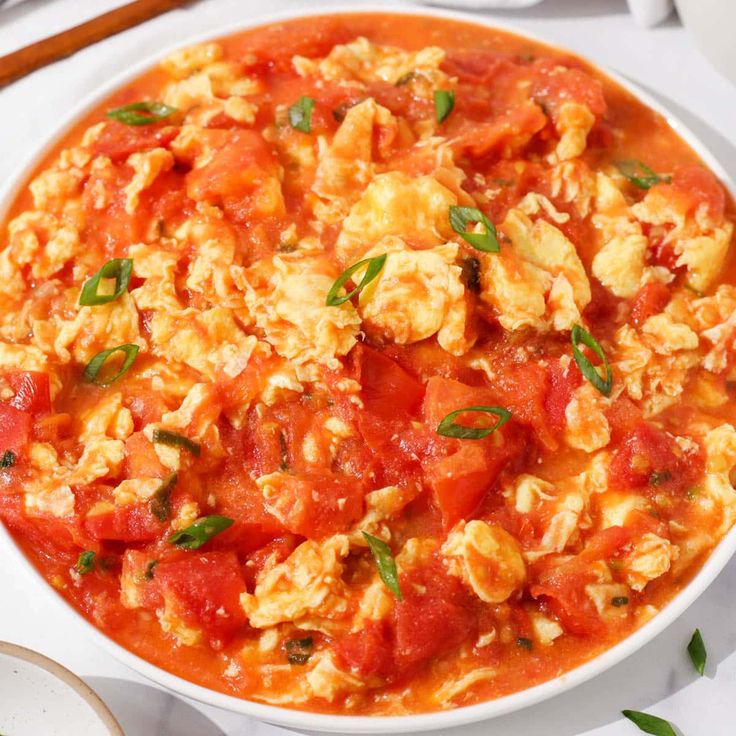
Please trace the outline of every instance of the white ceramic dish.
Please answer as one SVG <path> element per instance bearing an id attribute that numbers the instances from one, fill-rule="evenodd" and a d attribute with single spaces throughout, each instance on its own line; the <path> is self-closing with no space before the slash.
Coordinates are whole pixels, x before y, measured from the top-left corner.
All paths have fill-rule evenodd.
<path id="1" fill-rule="evenodd" d="M 10 736 L 73 736 L 125 736 L 117 721 L 100 698 L 84 682 L 71 672 L 54 661 L 36 652 L 10 643 L 0 642 L 0 692 L 2 696 L 0 711 L 0 733 Z"/>
<path id="2" fill-rule="evenodd" d="M 416 732 L 450 728 L 495 717 L 522 709 L 557 695 L 598 675 L 632 654 L 663 631 L 701 595 L 736 552 L 736 526 L 720 543 L 691 582 L 662 612 L 632 635 L 592 660 L 558 678 L 499 699 L 446 711 L 415 715 L 375 717 L 330 715 L 285 709 L 237 698 L 204 688 L 168 673 L 121 647 L 94 627 L 46 585 L 50 599 L 54 599 L 67 616 L 76 618 L 86 637 L 94 641 L 120 661 L 152 681 L 170 690 L 203 703 L 287 727 L 344 734 L 361 733 L 388 734 Z M 303 16 L 363 12 L 388 12 L 431 16 L 464 21 L 506 30 L 552 46 L 549 42 L 487 17 L 478 17 L 453 11 L 405 6 L 352 5 L 320 7 L 259 17 L 248 22 L 236 19 L 214 32 L 178 40 L 175 44 L 133 66 L 127 71 L 115 77 L 76 107 L 58 126 L 57 133 L 45 141 L 29 162 L 0 188 L 0 219 L 9 206 L 15 193 L 43 157 L 74 121 L 99 104 L 117 88 L 133 79 L 168 53 L 182 46 L 230 34 L 253 27 Z M 718 162 L 687 127 L 641 89 L 611 72 L 603 70 L 617 83 L 635 95 L 644 103 L 664 116 L 673 128 L 717 175 L 736 197 L 736 187 Z M 35 575 L 40 576 L 6 532 L 0 532 L 0 548 Z"/>

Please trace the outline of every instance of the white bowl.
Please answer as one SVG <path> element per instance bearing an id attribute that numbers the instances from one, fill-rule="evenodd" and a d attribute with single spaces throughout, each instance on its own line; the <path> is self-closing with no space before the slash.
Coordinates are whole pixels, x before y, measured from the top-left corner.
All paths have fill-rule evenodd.
<path id="1" fill-rule="evenodd" d="M 2 706 L 0 710 L 0 733 L 16 736 L 71 736 L 125 736 L 117 721 L 96 693 L 73 673 L 54 661 L 32 650 L 5 642 L 0 642 L 0 687 L 2 694 Z"/>
<path id="2" fill-rule="evenodd" d="M 445 729 L 488 719 L 519 710 L 555 696 L 598 675 L 631 655 L 669 626 L 701 595 L 736 552 L 736 526 L 722 540 L 690 583 L 655 617 L 631 635 L 595 658 L 559 677 L 516 693 L 474 705 L 444 711 L 404 716 L 350 716 L 315 713 L 282 708 L 237 698 L 199 686 L 165 671 L 123 648 L 98 630 L 48 586 L 49 597 L 57 600 L 68 616 L 76 617 L 85 636 L 93 640 L 119 660 L 148 679 L 170 690 L 203 703 L 287 727 L 344 734 L 357 733 L 391 734 Z M 508 31 L 554 47 L 555 45 L 504 23 L 455 11 L 403 6 L 350 5 L 319 7 L 258 17 L 249 22 L 234 21 L 214 32 L 177 40 L 176 44 L 132 66 L 130 70 L 115 77 L 75 107 L 29 162 L 0 188 L 0 219 L 8 209 L 16 192 L 55 143 L 78 118 L 103 102 L 112 92 L 138 75 L 177 48 L 254 27 L 298 17 L 344 13 L 369 12 L 422 15 L 459 20 Z M 605 69 L 607 75 L 649 107 L 662 114 L 677 133 L 703 160 L 736 197 L 736 188 L 722 167 L 690 130 L 659 103 L 640 88 Z M 0 533 L 0 545 L 31 573 L 40 576 L 7 533 Z"/>

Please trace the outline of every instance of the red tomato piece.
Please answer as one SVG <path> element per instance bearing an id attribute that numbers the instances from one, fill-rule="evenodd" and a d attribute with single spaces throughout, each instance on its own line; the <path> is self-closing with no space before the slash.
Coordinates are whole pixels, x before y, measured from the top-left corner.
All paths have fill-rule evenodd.
<path id="1" fill-rule="evenodd" d="M 0 454 L 4 453 L 7 449 L 17 454 L 24 448 L 30 437 L 32 422 L 32 418 L 30 414 L 8 404 L 0 404 Z"/>
<path id="2" fill-rule="evenodd" d="M 105 513 L 88 515 L 84 522 L 85 529 L 94 540 L 114 540 L 126 542 L 142 542 L 155 540 L 164 530 L 164 524 L 156 519 L 151 512 L 148 503 L 141 503 L 118 507 Z"/>
<path id="3" fill-rule="evenodd" d="M 360 382 L 362 386 L 361 398 L 367 411 L 384 418 L 395 418 L 403 414 L 414 414 L 418 410 L 424 395 L 424 386 L 416 379 L 394 361 L 382 353 L 364 346 L 360 346 Z"/>
<path id="4" fill-rule="evenodd" d="M 95 153 L 109 157 L 115 163 L 125 160 L 133 153 L 152 149 L 158 147 L 165 147 L 179 134 L 179 128 L 172 126 L 160 125 L 132 126 L 110 120 L 106 122 L 105 126 L 92 144 L 92 148 Z"/>
<path id="5" fill-rule="evenodd" d="M 646 422 L 639 422 L 623 440 L 614 455 L 609 471 L 609 481 L 613 487 L 630 488 L 644 488 L 649 487 L 674 493 L 681 492 L 696 482 L 703 469 L 703 459 L 698 455 L 685 453 L 673 438 L 663 430 Z"/>
<path id="6" fill-rule="evenodd" d="M 665 307 L 669 301 L 671 296 L 669 287 L 665 284 L 654 281 L 646 284 L 642 287 L 634 298 L 631 305 L 631 319 L 635 326 L 639 327 L 650 317 L 660 313 Z"/>
<path id="7" fill-rule="evenodd" d="M 254 588 L 258 576 L 267 565 L 274 565 L 283 562 L 294 550 L 298 543 L 298 538 L 290 533 L 272 540 L 264 546 L 248 555 L 247 560 L 242 569 L 245 582 L 251 592 Z"/>
<path id="8" fill-rule="evenodd" d="M 361 630 L 350 633 L 335 644 L 334 649 L 338 659 L 349 669 L 362 677 L 378 677 L 384 680 L 390 680 L 396 673 L 396 665 L 393 655 L 393 646 L 390 629 L 385 622 L 367 621 Z"/>
<path id="9" fill-rule="evenodd" d="M 48 374 L 37 372 L 19 372 L 8 375 L 8 380 L 15 393 L 14 397 L 9 401 L 10 405 L 21 411 L 36 415 L 51 412 L 50 386 Z"/>
<path id="10" fill-rule="evenodd" d="M 571 68 L 560 71 L 557 64 L 550 62 L 539 65 L 539 74 L 532 88 L 532 97 L 543 104 L 555 123 L 563 105 L 568 102 L 572 102 L 586 105 L 596 118 L 600 120 L 607 108 L 602 85 L 599 81 L 581 69 Z"/>
<path id="11" fill-rule="evenodd" d="M 240 597 L 246 588 L 237 558 L 233 552 L 209 552 L 204 554 L 190 555 L 181 560 L 160 562 L 155 569 L 155 579 L 165 599 L 173 598 L 176 615 L 182 617 L 188 624 L 201 628 L 214 648 L 220 648 L 232 638 L 235 633 L 247 625 L 247 618 L 240 604 Z"/>
<path id="12" fill-rule="evenodd" d="M 278 514 L 288 531 L 308 538 L 322 538 L 343 530 L 362 516 L 365 488 L 359 480 L 326 472 L 303 475 L 282 474 L 274 483 L 278 483 L 278 497 L 272 502 L 278 509 Z"/>
<path id="13" fill-rule="evenodd" d="M 702 166 L 695 164 L 679 165 L 673 172 L 671 187 L 673 191 L 685 205 L 687 213 L 692 215 L 700 206 L 704 206 L 711 218 L 717 222 L 723 220 L 726 200 L 724 189 L 712 173 Z"/>
<path id="14" fill-rule="evenodd" d="M 558 359 L 549 359 L 547 369 L 549 377 L 549 390 L 544 399 L 544 407 L 550 428 L 557 433 L 561 432 L 564 428 L 566 423 L 565 412 L 574 392 L 582 383 L 582 375 L 576 365 L 571 361 L 565 364 Z"/>

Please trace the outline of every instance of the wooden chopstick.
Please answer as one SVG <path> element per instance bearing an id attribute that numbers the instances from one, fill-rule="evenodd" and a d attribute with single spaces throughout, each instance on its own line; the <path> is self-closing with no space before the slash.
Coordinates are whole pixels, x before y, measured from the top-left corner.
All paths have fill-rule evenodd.
<path id="1" fill-rule="evenodd" d="M 68 56 L 85 47 L 116 34 L 175 8 L 188 4 L 191 0 L 137 0 L 60 33 L 27 46 L 0 58 L 0 88 L 42 67 Z"/>

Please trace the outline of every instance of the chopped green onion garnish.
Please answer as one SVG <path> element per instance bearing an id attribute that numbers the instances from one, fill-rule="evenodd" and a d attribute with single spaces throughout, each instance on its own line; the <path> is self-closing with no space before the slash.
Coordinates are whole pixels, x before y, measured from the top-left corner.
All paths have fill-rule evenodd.
<path id="1" fill-rule="evenodd" d="M 311 122 L 312 112 L 315 102 L 313 98 L 305 96 L 301 96 L 297 102 L 289 107 L 288 112 L 288 117 L 290 125 L 294 128 L 302 132 L 307 133 L 311 133 Z"/>
<path id="2" fill-rule="evenodd" d="M 201 452 L 201 446 L 183 435 L 175 432 L 163 429 L 154 429 L 152 435 L 152 442 L 155 443 L 178 447 L 185 449 L 198 458 Z"/>
<path id="3" fill-rule="evenodd" d="M 672 726 L 665 720 L 649 714 L 637 711 L 629 710 L 623 710 L 622 714 L 636 725 L 640 730 L 653 736 L 677 736 Z"/>
<path id="4" fill-rule="evenodd" d="M 576 323 L 571 332 L 571 341 L 574 358 L 583 376 L 600 392 L 605 396 L 610 396 L 613 380 L 613 375 L 606 357 L 600 345 L 594 337 L 581 326 Z M 602 360 L 606 373 L 606 380 L 602 379 L 595 368 L 578 347 L 578 343 L 582 343 L 593 351 Z"/>
<path id="5" fill-rule="evenodd" d="M 155 101 L 144 101 L 133 103 L 110 110 L 106 114 L 107 117 L 127 125 L 136 126 L 140 126 L 147 125 L 158 122 L 168 117 L 177 112 L 177 108 Z"/>
<path id="6" fill-rule="evenodd" d="M 279 470 L 283 472 L 289 472 L 289 462 L 288 449 L 286 437 L 282 430 L 279 434 L 279 441 L 281 457 L 281 462 L 279 466 Z"/>
<path id="7" fill-rule="evenodd" d="M 0 459 L 0 468 L 4 469 L 12 467 L 16 461 L 16 455 L 10 450 L 6 450 Z"/>
<path id="8" fill-rule="evenodd" d="M 481 439 L 493 433 L 507 422 L 512 416 L 511 412 L 504 408 L 496 406 L 481 406 L 462 408 L 452 412 L 442 419 L 436 430 L 437 434 L 448 437 L 462 439 Z M 455 418 L 466 412 L 475 412 L 491 414 L 498 417 L 497 422 L 491 427 L 482 428 L 478 427 L 470 427 L 455 423 Z"/>
<path id="9" fill-rule="evenodd" d="M 312 655 L 313 643 L 313 638 L 310 636 L 299 639 L 292 639 L 287 641 L 285 646 L 287 654 L 289 664 L 302 665 L 306 664 Z"/>
<path id="10" fill-rule="evenodd" d="M 518 637 L 517 640 L 517 645 L 527 650 L 531 650 L 533 646 L 533 642 L 532 639 L 524 637 Z"/>
<path id="11" fill-rule="evenodd" d="M 669 181 L 669 177 L 662 177 L 657 174 L 650 168 L 640 161 L 636 160 L 624 160 L 616 162 L 616 166 L 624 177 L 638 188 L 643 189 L 648 189 L 656 184 Z"/>
<path id="12" fill-rule="evenodd" d="M 479 209 L 470 207 L 450 206 L 449 211 L 449 222 L 453 229 L 457 233 L 467 242 L 477 250 L 485 252 L 499 252 L 500 248 L 495 227 Z M 481 233 L 466 232 L 468 223 L 481 223 L 486 231 Z"/>
<path id="13" fill-rule="evenodd" d="M 158 560 L 151 560 L 147 565 L 146 570 L 144 574 L 144 580 L 152 580 L 154 577 L 154 569 L 158 564 Z"/>
<path id="14" fill-rule="evenodd" d="M 367 259 L 362 260 L 352 265 L 341 274 L 334 283 L 327 294 L 326 301 L 326 306 L 338 306 L 346 302 L 361 291 L 367 285 L 376 278 L 384 266 L 388 254 L 382 254 L 382 255 Z M 365 266 L 367 266 L 365 274 L 359 284 L 350 292 L 342 296 L 337 296 L 340 290 L 356 271 Z"/>
<path id="15" fill-rule="evenodd" d="M 234 523 L 233 519 L 227 517 L 215 515 L 200 518 L 188 527 L 182 530 L 176 532 L 169 537 L 168 542 L 181 548 L 193 550 L 197 550 L 213 538 L 230 527 Z"/>
<path id="16" fill-rule="evenodd" d="M 84 370 L 85 377 L 91 382 L 100 386 L 106 386 L 111 384 L 123 376 L 130 368 L 133 364 L 139 351 L 139 346 L 134 344 L 125 344 L 101 352 L 94 356 L 87 365 Z M 113 355 L 119 352 L 125 353 L 125 359 L 119 371 L 111 377 L 105 378 L 98 378 L 99 374 L 108 359 Z"/>
<path id="17" fill-rule="evenodd" d="M 434 99 L 436 119 L 438 123 L 442 123 L 447 118 L 454 108 L 455 100 L 455 91 L 450 91 L 438 90 L 434 92 Z"/>
<path id="18" fill-rule="evenodd" d="M 91 572 L 94 570 L 96 553 L 92 551 L 85 551 L 80 554 L 76 566 L 76 570 L 83 575 Z"/>
<path id="19" fill-rule="evenodd" d="M 672 476 L 670 471 L 666 470 L 661 471 L 654 471 L 650 474 L 649 479 L 649 484 L 655 486 L 660 485 L 670 480 Z"/>
<path id="20" fill-rule="evenodd" d="M 79 301 L 80 306 L 91 306 L 105 304 L 116 300 L 128 289 L 133 267 L 133 259 L 113 259 L 104 264 L 97 273 L 84 284 Z M 115 291 L 111 294 L 106 295 L 98 294 L 99 285 L 101 280 L 115 278 Z"/>
<path id="21" fill-rule="evenodd" d="M 697 672 L 702 676 L 704 674 L 707 657 L 706 648 L 699 629 L 696 629 L 693 634 L 687 648 L 692 663 Z"/>
<path id="22" fill-rule="evenodd" d="M 410 71 L 401 76 L 394 84 L 395 87 L 400 87 L 405 86 L 411 82 L 417 77 L 416 72 Z"/>
<path id="23" fill-rule="evenodd" d="M 164 522 L 169 520 L 171 513 L 170 495 L 176 484 L 179 475 L 175 472 L 164 479 L 159 487 L 151 497 L 149 503 L 150 511 L 159 521 Z"/>
<path id="24" fill-rule="evenodd" d="M 611 604 L 615 607 L 620 607 L 628 604 L 630 599 L 626 596 L 616 596 L 611 599 Z"/>
<path id="25" fill-rule="evenodd" d="M 387 544 L 378 538 L 365 532 L 361 532 L 368 545 L 374 558 L 379 574 L 383 582 L 386 586 L 395 596 L 399 600 L 403 600 L 403 596 L 400 588 L 396 564 L 390 549 Z"/>

